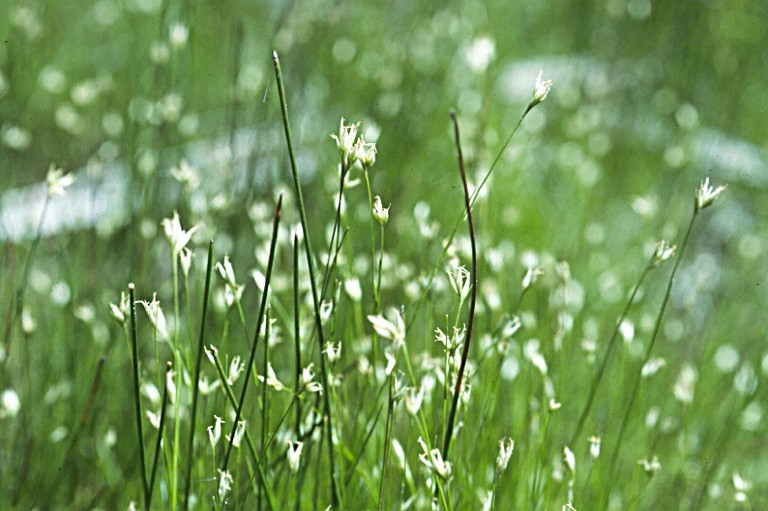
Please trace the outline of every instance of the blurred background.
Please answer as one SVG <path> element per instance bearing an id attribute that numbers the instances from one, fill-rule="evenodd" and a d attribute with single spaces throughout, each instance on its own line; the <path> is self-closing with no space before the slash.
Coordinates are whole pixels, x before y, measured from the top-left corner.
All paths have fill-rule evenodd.
<path id="1" fill-rule="evenodd" d="M 442 2 L 396 0 L 391 2 L 277 1 L 70 0 L 66 2 L 0 0 L 0 239 L 2 243 L 0 295 L 5 316 L 38 229 L 42 236 L 29 277 L 28 304 L 46 304 L 33 315 L 40 333 L 58 328 L 57 311 L 78 312 L 88 302 L 102 319 L 128 281 L 169 296 L 167 250 L 159 222 L 178 209 L 185 227 L 202 224 L 197 242 L 214 236 L 218 254 L 227 253 L 244 267 L 254 265 L 255 223 L 267 218 L 277 191 L 287 189 L 290 177 L 274 77 L 272 50 L 280 54 L 298 159 L 312 220 L 320 226 L 333 219 L 338 153 L 332 138 L 341 118 L 360 123 L 365 139 L 377 142 L 378 156 L 371 173 L 373 192 L 391 205 L 387 246 L 417 272 L 431 268 L 463 207 L 448 111 L 457 109 L 471 181 L 476 184 L 490 167 L 529 102 L 538 72 L 555 83 L 549 97 L 528 115 L 499 160 L 478 204 L 476 219 L 481 248 L 505 245 L 569 261 L 572 274 L 583 282 L 592 311 L 617 310 L 655 242 L 663 237 L 679 243 L 691 214 L 695 187 L 706 177 L 728 189 L 696 229 L 673 296 L 671 319 L 665 323 L 665 356 L 710 363 L 719 343 L 728 343 L 765 369 L 767 219 L 765 193 L 768 182 L 768 33 L 768 2 L 725 0 L 670 2 L 643 0 L 488 1 Z M 74 381 L 88 381 L 93 370 L 78 368 L 78 346 L 66 344 L 30 358 L 41 373 L 48 369 L 69 373 Z M 78 178 L 65 197 L 52 198 L 43 223 L 38 225 L 46 195 L 45 176 L 52 162 Z M 68 335 L 103 344 L 114 333 L 103 318 L 100 326 L 68 326 Z M 352 218 L 367 219 L 368 211 L 363 186 L 349 190 Z M 516 286 L 524 270 L 516 263 L 508 279 Z M 389 304 L 404 300 L 402 292 L 390 289 Z M 369 237 L 350 238 L 365 251 Z M 702 335 L 714 342 L 696 344 Z"/>

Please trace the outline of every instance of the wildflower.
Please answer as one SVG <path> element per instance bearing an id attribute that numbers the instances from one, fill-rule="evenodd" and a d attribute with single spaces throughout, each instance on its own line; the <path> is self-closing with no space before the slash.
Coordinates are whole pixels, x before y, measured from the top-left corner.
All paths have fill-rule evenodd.
<path id="1" fill-rule="evenodd" d="M 676 245 L 670 245 L 666 240 L 662 240 L 657 243 L 653 256 L 651 264 L 654 267 L 659 266 L 658 265 L 674 256 L 676 249 Z"/>
<path id="2" fill-rule="evenodd" d="M 168 335 L 165 316 L 160 306 L 160 302 L 156 301 L 156 293 L 153 293 L 153 298 L 151 302 L 143 301 L 138 301 L 143 307 L 149 318 L 151 323 L 155 329 L 163 338 L 168 339 Z"/>
<path id="3" fill-rule="evenodd" d="M 258 379 L 278 391 L 286 390 L 286 387 L 278 380 L 274 371 L 272 367 L 271 363 L 268 363 L 267 371 L 267 375 L 266 379 L 261 375 L 258 376 Z"/>
<path id="4" fill-rule="evenodd" d="M 562 507 L 562 511 L 577 511 L 573 506 L 571 502 L 569 501 Z"/>
<path id="5" fill-rule="evenodd" d="M 358 141 L 355 148 L 355 153 L 356 159 L 360 162 L 364 169 L 368 170 L 375 162 L 376 155 L 377 151 L 375 143 L 366 143 L 362 137 Z"/>
<path id="6" fill-rule="evenodd" d="M 418 441 L 424 451 L 419 456 L 420 461 L 428 468 L 433 471 L 442 478 L 446 480 L 451 477 L 451 466 L 450 462 L 443 460 L 440 450 L 435 448 L 430 451 L 420 435 Z"/>
<path id="7" fill-rule="evenodd" d="M 540 70 L 536 80 L 533 93 L 532 98 L 529 104 L 528 109 L 529 110 L 545 100 L 552 86 L 553 82 L 552 80 L 542 80 L 543 70 Z"/>
<path id="8" fill-rule="evenodd" d="M 210 348 L 204 346 L 204 350 L 207 357 L 211 363 L 212 364 L 216 367 L 216 362 L 215 358 L 218 354 L 218 351 L 216 347 L 210 344 Z"/>
<path id="9" fill-rule="evenodd" d="M 304 390 L 315 393 L 319 393 L 322 392 L 322 386 L 318 383 L 313 381 L 314 379 L 314 374 L 312 371 L 313 363 L 310 363 L 307 367 L 303 369 L 300 379 L 300 388 L 299 392 L 303 392 Z"/>
<path id="10" fill-rule="evenodd" d="M 244 421 L 239 421 L 233 437 L 232 442 L 233 446 L 239 448 L 244 434 L 246 425 L 246 421 L 242 420 Z M 230 435 L 226 435 L 226 439 L 230 442 Z"/>
<path id="11" fill-rule="evenodd" d="M 512 439 L 506 438 L 508 439 L 501 439 L 499 442 L 499 454 L 496 459 L 496 463 L 498 468 L 502 472 L 506 470 L 512 454 L 514 449 L 515 443 Z"/>
<path id="12" fill-rule="evenodd" d="M 745 480 L 741 477 L 739 473 L 734 472 L 732 476 L 732 481 L 734 488 L 736 491 L 734 497 L 737 502 L 746 502 L 748 499 L 747 493 L 751 488 L 751 483 Z"/>
<path id="13" fill-rule="evenodd" d="M 235 356 L 230 363 L 227 381 L 230 386 L 234 384 L 237 379 L 244 369 L 244 364 L 241 360 L 239 356 Z"/>
<path id="14" fill-rule="evenodd" d="M 374 199 L 373 208 L 373 215 L 376 220 L 383 226 L 388 222 L 389 216 L 389 207 L 385 208 L 384 209 L 380 198 L 377 194 Z"/>
<path id="15" fill-rule="evenodd" d="M 169 38 L 171 45 L 174 49 L 179 49 L 184 47 L 188 41 L 189 31 L 188 27 L 181 23 L 174 23 L 170 28 Z"/>
<path id="16" fill-rule="evenodd" d="M 343 171 L 347 171 L 357 160 L 357 134 L 359 127 L 359 123 L 348 125 L 344 125 L 344 118 L 341 118 L 339 132 L 338 136 L 335 134 L 330 135 L 336 142 L 342 158 Z"/>
<path id="17" fill-rule="evenodd" d="M 328 360 L 332 363 L 336 362 L 340 358 L 341 354 L 341 342 L 336 343 L 326 342 L 326 348 L 324 352 L 327 356 Z"/>
<path id="18" fill-rule="evenodd" d="M 455 293 L 459 296 L 463 302 L 469 294 L 470 284 L 471 284 L 469 271 L 463 266 L 457 266 L 454 273 L 447 271 L 450 284 Z"/>
<path id="19" fill-rule="evenodd" d="M 52 163 L 49 168 L 46 179 L 49 197 L 58 196 L 64 196 L 66 188 L 72 185 L 75 179 L 72 174 L 64 174 L 63 169 L 57 168 L 55 164 Z"/>
<path id="20" fill-rule="evenodd" d="M 648 360 L 642 367 L 641 372 L 642 377 L 648 377 L 653 375 L 666 365 L 666 361 L 662 358 L 657 357 L 653 357 Z"/>
<path id="21" fill-rule="evenodd" d="M 521 286 L 524 291 L 531 287 L 538 279 L 538 277 L 544 274 L 543 270 L 537 267 L 529 267 L 526 272 L 526 274 L 523 279 Z"/>
<path id="22" fill-rule="evenodd" d="M 147 417 L 150 422 L 150 423 L 154 428 L 159 430 L 160 424 L 160 412 L 154 412 L 150 410 L 147 410 L 146 413 Z"/>
<path id="23" fill-rule="evenodd" d="M 682 370 L 673 388 L 673 391 L 676 399 L 685 404 L 689 404 L 693 401 L 694 393 L 694 388 L 697 378 L 696 370 L 690 365 L 685 365 Z"/>
<path id="24" fill-rule="evenodd" d="M 300 460 L 303 447 L 303 442 L 299 441 L 293 441 L 289 440 L 288 443 L 289 445 L 287 453 L 287 458 L 290 470 L 294 473 L 298 472 L 300 465 Z"/>
<path id="25" fill-rule="evenodd" d="M 571 473 L 575 475 L 576 462 L 574 453 L 566 446 L 564 449 L 564 460 L 566 465 Z"/>
<path id="26" fill-rule="evenodd" d="M 164 219 L 162 223 L 166 237 L 171 247 L 174 256 L 178 256 L 182 250 L 188 243 L 194 233 L 198 230 L 199 226 L 195 225 L 186 232 L 181 226 L 179 216 L 177 211 L 174 211 L 173 218 L 171 219 Z"/>
<path id="27" fill-rule="evenodd" d="M 122 291 L 119 305 L 110 302 L 110 313 L 115 320 L 122 325 L 124 325 L 130 315 L 130 306 L 129 297 Z"/>
<path id="28" fill-rule="evenodd" d="M 402 317 L 400 313 L 396 311 L 394 322 L 389 321 L 380 315 L 368 315 L 367 318 L 372 325 L 377 334 L 385 338 L 392 339 L 396 345 L 400 345 L 405 340 L 405 325 Z"/>
<path id="29" fill-rule="evenodd" d="M 233 268 L 227 255 L 225 255 L 223 263 L 217 261 L 216 268 L 217 270 L 228 286 L 233 288 L 237 288 L 237 284 Z"/>
<path id="30" fill-rule="evenodd" d="M 209 439 L 211 444 L 214 449 L 220 438 L 221 434 L 221 426 L 225 421 L 218 416 L 214 415 L 215 423 L 213 426 L 208 426 L 207 431 L 208 431 Z"/>
<path id="31" fill-rule="evenodd" d="M 218 470 L 220 476 L 218 490 L 218 495 L 221 500 L 230 492 L 233 479 L 231 473 L 227 471 L 222 472 L 219 468 Z"/>
<path id="32" fill-rule="evenodd" d="M 700 185 L 695 194 L 695 213 L 697 213 L 701 210 L 711 205 L 725 188 L 723 185 L 716 188 L 710 186 L 709 182 L 709 178 L 706 178 Z"/>
<path id="33" fill-rule="evenodd" d="M 597 459 L 600 453 L 601 447 L 601 437 L 597 436 L 592 436 L 587 439 L 590 445 L 590 455 L 593 459 Z"/>
<path id="34" fill-rule="evenodd" d="M 549 409 L 551 412 L 559 410 L 561 408 L 562 404 L 554 399 L 555 398 L 551 398 L 549 401 Z"/>
<path id="35" fill-rule="evenodd" d="M 199 186 L 200 180 L 196 169 L 188 164 L 187 160 L 182 159 L 177 167 L 171 168 L 170 172 L 171 176 L 184 186 L 188 190 L 194 190 Z"/>
<path id="36" fill-rule="evenodd" d="M 171 401 L 175 403 L 177 390 L 174 379 L 176 372 L 171 370 L 166 372 L 166 387 L 169 395 L 171 399 Z"/>
<path id="37" fill-rule="evenodd" d="M 483 73 L 488 67 L 495 57 L 496 53 L 494 40 L 488 37 L 477 37 L 472 43 L 464 52 L 464 57 L 467 64 L 472 71 L 476 73 Z"/>
<path id="38" fill-rule="evenodd" d="M 424 391 L 423 387 L 415 388 L 416 387 L 411 387 L 407 389 L 405 397 L 405 405 L 407 410 L 411 415 L 416 416 L 421 407 L 424 397 Z"/>
<path id="39" fill-rule="evenodd" d="M 654 455 L 650 461 L 644 458 L 638 461 L 637 463 L 642 466 L 648 477 L 653 477 L 653 475 L 661 469 L 661 466 L 657 456 Z"/>
<path id="40" fill-rule="evenodd" d="M 396 364 L 396 358 L 394 354 L 390 351 L 385 351 L 385 357 L 387 360 L 387 365 L 385 369 L 385 375 L 390 376 Z"/>
<path id="41" fill-rule="evenodd" d="M 344 289 L 350 299 L 354 302 L 360 302 L 362 295 L 362 290 L 361 285 L 359 279 L 352 277 L 344 280 Z"/>
<path id="42" fill-rule="evenodd" d="M 0 419 L 7 417 L 15 417 L 18 413 L 21 407 L 21 403 L 18 394 L 12 389 L 5 389 L 0 396 Z"/>
<path id="43" fill-rule="evenodd" d="M 183 274 L 185 278 L 188 278 L 191 266 L 192 258 L 194 253 L 186 247 L 181 250 L 179 254 L 179 258 Z"/>

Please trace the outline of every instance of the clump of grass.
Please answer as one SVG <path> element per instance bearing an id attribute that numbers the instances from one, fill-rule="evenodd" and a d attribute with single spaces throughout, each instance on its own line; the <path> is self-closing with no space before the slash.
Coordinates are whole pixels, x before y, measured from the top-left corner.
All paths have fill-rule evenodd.
<path id="1" fill-rule="evenodd" d="M 547 98 L 553 82 L 537 77 L 531 98 L 488 169 L 473 184 L 463 156 L 457 113 L 451 111 L 461 190 L 456 223 L 447 234 L 429 266 L 411 272 L 397 260 L 399 227 L 390 225 L 390 206 L 384 207 L 381 197 L 398 197 L 385 178 L 373 179 L 378 147 L 359 134 L 359 123 L 342 123 L 334 137 L 339 153 L 331 224 L 323 226 L 320 214 L 307 210 L 293 141 L 285 85 L 278 55 L 272 56 L 293 195 L 279 193 L 253 227 L 256 249 L 255 292 L 237 279 L 235 267 L 244 262 L 227 256 L 216 265 L 211 240 L 204 275 L 193 263 L 195 232 L 208 231 L 216 238 L 216 226 L 199 224 L 184 230 L 179 212 L 162 223 L 171 254 L 170 284 L 158 284 L 158 293 L 173 300 L 172 323 L 167 324 L 156 297 L 149 303 L 137 300 L 135 285 L 109 310 L 125 333 L 131 368 L 115 377 L 131 383 L 123 401 L 131 406 L 136 435 L 113 464 L 124 469 L 122 489 L 107 485 L 110 502 L 122 508 L 138 500 L 144 509 L 191 509 L 195 507 L 277 509 L 437 508 L 442 509 L 586 509 L 595 501 L 603 509 L 649 505 L 679 477 L 684 477 L 691 452 L 675 453 L 669 430 L 686 437 L 693 427 L 687 422 L 656 434 L 637 419 L 645 369 L 657 350 L 675 279 L 697 218 L 724 191 L 704 181 L 696 191 L 693 215 L 677 252 L 666 240 L 657 244 L 617 318 L 598 318 L 611 329 L 606 342 L 582 360 L 574 338 L 589 318 L 572 302 L 585 301 L 568 263 L 544 254 L 526 254 L 499 271 L 483 260 L 495 247 L 483 244 L 483 216 L 475 209 L 483 189 L 527 115 Z M 654 284 L 650 273 L 673 255 L 677 255 L 646 342 L 637 356 L 628 347 L 620 354 L 622 328 L 637 308 L 648 308 Z M 717 469 L 709 467 L 697 480 L 688 500 L 700 505 Z M 151 467 L 146 458 L 147 418 L 157 430 Z M 101 408 L 93 402 L 104 362 L 100 362 L 85 410 L 94 415 Z M 153 332 L 146 336 L 136 315 L 136 304 L 144 303 Z M 244 343 L 230 342 L 230 312 L 242 328 Z M 39 234 L 25 263 L 18 295 L 22 297 Z M 4 326 L 7 347 L 18 311 L 11 310 Z M 68 460 L 83 434 L 79 428 L 62 459 Z M 678 464 L 667 477 L 658 468 L 672 457 Z M 237 73 L 242 33 L 239 24 L 235 34 Z M 230 112 L 230 146 L 234 146 L 236 112 Z M 110 407 L 111 421 L 125 420 L 127 415 Z M 738 492 L 746 497 L 748 485 L 739 475 Z M 391 215 L 396 218 L 405 208 L 395 200 Z M 154 399 L 151 389 L 162 384 L 162 397 Z M 213 281 L 214 267 L 221 274 L 223 286 Z M 601 445 L 611 447 L 609 458 L 600 454 Z M 201 307 L 192 307 L 201 286 Z M 354 190 L 357 180 L 365 183 L 365 192 Z M 159 412 L 146 414 L 150 404 L 159 405 Z M 648 450 L 639 466 L 636 458 L 640 450 Z M 415 294 L 399 290 L 415 283 Z M 364 216 L 352 213 L 358 204 Z M 328 227 L 329 237 L 317 235 Z M 636 477 L 640 469 L 650 478 Z"/>

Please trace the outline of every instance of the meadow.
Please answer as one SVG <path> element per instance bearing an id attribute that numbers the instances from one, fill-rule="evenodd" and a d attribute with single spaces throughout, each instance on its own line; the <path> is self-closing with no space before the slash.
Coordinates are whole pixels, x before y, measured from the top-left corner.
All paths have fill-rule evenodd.
<path id="1" fill-rule="evenodd" d="M 765 422 L 767 225 L 764 196 L 768 182 L 766 5 L 728 1 L 661 3 L 638 1 L 393 3 L 110 0 L 60 2 L 0 0 L 0 241 L 0 509 L 510 510 L 761 509 L 768 507 Z"/>

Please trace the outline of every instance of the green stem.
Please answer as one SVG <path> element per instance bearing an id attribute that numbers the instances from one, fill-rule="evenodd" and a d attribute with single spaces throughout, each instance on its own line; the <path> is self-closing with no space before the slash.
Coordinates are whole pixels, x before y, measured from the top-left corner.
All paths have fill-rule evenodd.
<path id="1" fill-rule="evenodd" d="M 281 69 L 277 52 L 273 52 L 273 57 L 284 129 L 294 183 L 294 188 L 299 209 L 301 223 L 304 234 L 304 243 L 310 283 L 313 300 L 315 322 L 319 347 L 319 353 L 321 373 L 325 390 L 324 395 L 324 412 L 327 418 L 328 433 L 328 452 L 330 469 L 329 473 L 331 496 L 331 507 L 338 507 L 339 499 L 335 474 L 336 470 L 334 457 L 332 412 L 330 403 L 328 374 L 323 349 L 325 344 L 324 340 L 322 323 L 320 313 L 320 304 L 317 290 L 311 241 L 297 166 L 294 152 Z"/>
<path id="2" fill-rule="evenodd" d="M 664 296 L 656 320 L 646 353 L 640 365 L 641 371 L 643 366 L 649 361 L 661 327 L 662 322 L 669 300 L 675 276 L 682 260 L 692 229 L 698 213 L 698 209 L 694 211 L 682 242 L 672 271 L 669 278 Z M 616 475 L 616 466 L 630 416 L 636 399 L 639 392 L 639 388 L 642 378 L 642 374 L 640 371 L 636 376 L 630 394 L 630 398 L 623 417 L 611 459 L 610 466 L 608 473 L 608 488 L 612 488 Z M 603 509 L 607 509 L 609 492 L 607 492 L 603 500 Z"/>
<path id="3" fill-rule="evenodd" d="M 199 391 L 199 384 L 204 343 L 207 312 L 212 277 L 214 244 L 212 239 L 209 244 L 207 267 L 200 328 L 193 383 L 193 389 L 190 432 L 189 437 L 187 453 L 190 460 L 196 459 L 193 455 L 194 451 L 194 438 L 196 430 L 196 416 Z M 191 477 L 191 471 L 193 463 L 191 461 L 187 463 L 185 478 L 185 488 L 183 510 L 189 509 L 189 500 Z"/>
<path id="4" fill-rule="evenodd" d="M 265 278 L 265 283 L 258 315 L 254 337 L 248 362 L 247 362 L 244 382 L 236 412 L 232 431 L 222 466 L 221 472 L 226 472 L 233 445 L 237 424 L 241 420 L 243 407 L 254 363 L 257 345 L 260 331 L 267 305 L 269 290 L 277 243 L 278 231 L 279 224 L 282 212 L 282 195 L 281 193 L 275 211 L 272 236 Z"/>
<path id="5" fill-rule="evenodd" d="M 151 507 L 151 502 L 158 463 L 161 452 L 163 433 L 164 435 L 166 413 L 167 409 L 167 397 L 168 393 L 167 384 L 167 374 L 171 371 L 173 366 L 171 362 L 167 362 L 166 375 L 162 401 L 160 420 L 158 431 L 158 435 L 155 447 L 154 457 L 151 472 L 149 484 L 148 508 Z"/>
<path id="6" fill-rule="evenodd" d="M 135 286 L 131 283 L 129 286 L 130 306 L 131 334 L 134 392 L 134 396 L 135 414 L 139 444 L 139 451 L 141 475 L 144 494 L 145 509 L 149 511 L 150 505 L 150 492 L 146 472 L 145 453 L 143 435 L 142 416 L 140 398 L 139 368 L 138 355 L 135 301 Z"/>

